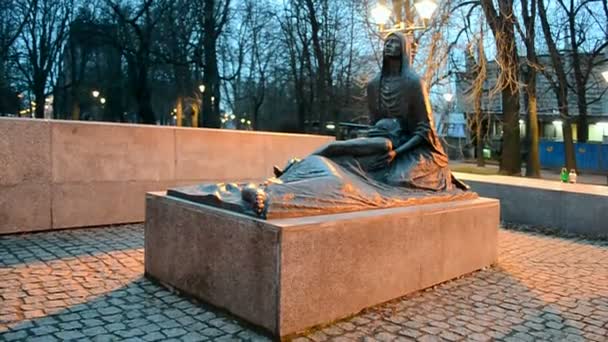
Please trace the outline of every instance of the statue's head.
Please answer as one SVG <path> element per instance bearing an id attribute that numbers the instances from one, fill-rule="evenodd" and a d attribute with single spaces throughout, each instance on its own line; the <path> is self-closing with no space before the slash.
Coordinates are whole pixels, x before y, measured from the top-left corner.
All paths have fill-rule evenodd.
<path id="1" fill-rule="evenodd" d="M 401 69 L 403 73 L 409 68 L 410 64 L 410 50 L 409 45 L 407 41 L 407 37 L 403 34 L 399 32 L 392 32 L 385 38 L 383 56 L 383 63 L 384 65 L 388 59 L 401 59 Z"/>

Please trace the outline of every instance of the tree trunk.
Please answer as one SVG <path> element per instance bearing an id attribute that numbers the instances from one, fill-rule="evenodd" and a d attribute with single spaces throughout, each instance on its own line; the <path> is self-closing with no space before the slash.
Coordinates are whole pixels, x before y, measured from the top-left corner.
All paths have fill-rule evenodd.
<path id="1" fill-rule="evenodd" d="M 501 67 L 499 81 L 497 85 L 502 91 L 503 133 L 502 153 L 500 161 L 500 173 L 510 175 L 521 175 L 521 161 L 519 119 L 519 106 L 518 73 L 519 69 L 517 51 L 515 41 L 515 30 L 513 20 L 513 5 L 512 0 L 499 0 L 499 13 L 494 7 L 493 0 L 482 0 L 481 5 L 494 35 L 497 51 L 497 59 Z"/>
<path id="2" fill-rule="evenodd" d="M 138 113 L 142 123 L 147 124 L 156 124 L 155 114 L 152 108 L 151 103 L 151 98 L 150 91 L 148 85 L 147 67 L 143 66 L 145 64 L 140 62 L 140 67 L 138 70 L 138 82 L 135 86 L 135 97 L 137 101 L 138 105 Z"/>
<path id="3" fill-rule="evenodd" d="M 527 137 L 529 145 L 528 148 L 528 156 L 526 166 L 526 177 L 540 178 L 539 142 L 539 133 L 537 109 L 536 80 L 536 71 L 530 70 L 527 79 L 526 95 L 528 108 L 527 109 L 528 116 L 527 117 Z"/>
<path id="4" fill-rule="evenodd" d="M 544 4 L 544 0 L 538 0 L 538 11 L 541 21 L 541 25 L 547 46 L 549 50 L 551 59 L 557 80 L 552 82 L 552 86 L 557 98 L 561 118 L 563 122 L 562 125 L 564 141 L 565 162 L 568 169 L 576 169 L 576 162 L 570 118 L 568 104 L 568 85 L 564 65 L 552 34 L 550 25 L 547 17 L 546 8 Z"/>
<path id="5" fill-rule="evenodd" d="M 203 78 L 203 82 L 206 88 L 203 94 L 202 112 L 199 114 L 199 127 L 220 128 L 220 80 L 217 59 L 217 50 L 216 17 L 215 0 L 205 0 L 203 9 L 204 21 L 203 54 L 204 60 L 203 67 L 204 73 Z"/>
<path id="6" fill-rule="evenodd" d="M 528 65 L 524 74 L 526 86 L 526 91 L 525 96 L 527 107 L 527 114 L 526 134 L 528 146 L 528 156 L 526 164 L 526 176 L 533 178 L 540 178 L 539 141 L 539 134 L 537 108 L 537 101 L 536 78 L 537 74 L 536 67 L 538 63 L 535 46 L 536 31 L 535 30 L 537 0 L 531 0 L 529 7 L 528 0 L 521 0 L 522 10 L 522 15 L 526 32 L 523 38 L 525 42 Z"/>
<path id="7" fill-rule="evenodd" d="M 482 167 L 486 166 L 485 165 L 485 161 L 483 153 L 483 149 L 484 143 L 483 145 L 482 130 L 482 124 L 481 115 L 476 113 L 477 117 L 477 122 L 475 131 L 476 137 L 476 154 L 477 166 Z"/>
<path id="8" fill-rule="evenodd" d="M 34 87 L 34 91 L 36 107 L 35 110 L 35 118 L 37 118 L 44 119 L 45 101 L 44 85 L 43 81 L 37 80 L 35 80 Z M 45 79 L 44 77 L 43 80 Z"/>
<path id="9" fill-rule="evenodd" d="M 564 141 L 565 158 L 566 168 L 569 170 L 576 170 L 576 165 L 575 152 L 573 140 L 572 128 L 571 124 L 570 119 L 565 119 L 567 120 L 563 120 L 563 125 L 562 125 Z"/>
<path id="10" fill-rule="evenodd" d="M 80 105 L 78 99 L 72 97 L 71 112 L 71 119 L 74 120 L 79 120 L 80 118 Z"/>
<path id="11" fill-rule="evenodd" d="M 317 19 L 314 5 L 312 0 L 306 0 L 306 4 L 308 9 L 309 21 L 310 19 L 314 55 L 317 62 L 316 78 L 319 109 L 319 119 L 320 130 L 323 131 L 325 127 L 325 123 L 328 119 L 329 101 L 329 89 L 327 81 L 327 64 L 325 60 L 325 56 L 319 35 L 320 35 L 320 24 Z"/>
<path id="12" fill-rule="evenodd" d="M 568 19 L 570 36 L 570 40 L 572 52 L 572 66 L 574 70 L 577 101 L 578 113 L 577 136 L 578 142 L 586 143 L 588 139 L 588 123 L 586 89 L 585 79 L 583 75 L 579 53 L 577 38 L 578 37 L 575 19 L 575 14 L 571 11 L 575 10 L 571 7 L 568 15 Z"/>
<path id="13" fill-rule="evenodd" d="M 521 154 L 520 141 L 519 118 L 519 95 L 517 90 L 508 88 L 502 91 L 503 111 L 503 140 L 502 151 L 499 170 L 500 174 L 515 175 L 521 175 Z"/>

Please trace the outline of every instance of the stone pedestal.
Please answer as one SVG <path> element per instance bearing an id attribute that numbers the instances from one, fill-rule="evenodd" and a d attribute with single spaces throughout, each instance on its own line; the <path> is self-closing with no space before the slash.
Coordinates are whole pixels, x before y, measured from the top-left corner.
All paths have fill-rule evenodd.
<path id="1" fill-rule="evenodd" d="M 187 294 L 221 308 L 278 336 L 284 336 L 355 314 L 365 308 L 385 302 L 477 270 L 497 261 L 497 240 L 499 220 L 499 204 L 497 200 L 483 198 L 445 203 L 300 218 L 265 221 L 219 209 L 169 197 L 162 193 L 148 193 L 146 201 L 145 246 L 145 265 L 146 275 Z"/>

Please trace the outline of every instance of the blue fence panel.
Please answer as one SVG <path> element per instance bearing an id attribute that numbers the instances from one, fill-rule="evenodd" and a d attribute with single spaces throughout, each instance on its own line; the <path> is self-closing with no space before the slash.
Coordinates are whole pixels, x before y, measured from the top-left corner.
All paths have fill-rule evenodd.
<path id="1" fill-rule="evenodd" d="M 608 145 L 601 145 L 599 156 L 601 165 L 600 167 L 601 171 L 603 171 L 608 172 Z"/>
<path id="2" fill-rule="evenodd" d="M 545 141 L 541 141 L 539 145 L 539 156 L 541 167 L 546 168 L 560 168 L 565 165 L 564 146 L 562 142 Z"/>
<path id="3" fill-rule="evenodd" d="M 585 171 L 600 171 L 600 146 L 602 146 L 598 144 L 580 143 L 576 143 L 575 146 L 576 163 L 578 170 Z"/>

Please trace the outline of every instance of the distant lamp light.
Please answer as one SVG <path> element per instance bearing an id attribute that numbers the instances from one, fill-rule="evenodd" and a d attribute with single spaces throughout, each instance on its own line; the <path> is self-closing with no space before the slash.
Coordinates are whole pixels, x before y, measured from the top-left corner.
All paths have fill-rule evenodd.
<path id="1" fill-rule="evenodd" d="M 230 117 L 231 120 L 233 120 L 237 117 L 233 114 L 231 114 Z"/>
<path id="2" fill-rule="evenodd" d="M 602 71 L 602 75 L 605 81 L 608 82 L 608 70 L 603 72 Z"/>
<path id="3" fill-rule="evenodd" d="M 20 99 L 23 99 L 24 97 L 24 93 L 20 93 L 16 96 Z"/>
<path id="4" fill-rule="evenodd" d="M 243 118 L 241 118 L 240 122 L 243 124 L 247 121 Z"/>
<path id="5" fill-rule="evenodd" d="M 92 92 L 92 96 L 95 98 L 99 97 L 100 93 L 98 90 L 93 90 Z"/>
<path id="6" fill-rule="evenodd" d="M 335 129 L 335 125 L 333 124 L 326 124 L 325 128 L 329 130 L 333 130 Z"/>
<path id="7" fill-rule="evenodd" d="M 379 25 L 386 24 L 390 18 L 391 14 L 391 11 L 386 7 L 381 4 L 377 4 L 371 11 L 371 16 L 374 22 Z"/>
<path id="8" fill-rule="evenodd" d="M 563 122 L 560 120 L 556 120 L 551 123 L 555 126 L 562 126 Z"/>
<path id="9" fill-rule="evenodd" d="M 520 119 L 519 122 L 520 125 L 523 125 L 524 124 L 524 120 Z"/>
<path id="10" fill-rule="evenodd" d="M 430 19 L 437 6 L 436 2 L 432 0 L 418 0 L 414 2 L 415 9 L 423 20 L 427 20 Z"/>
<path id="11" fill-rule="evenodd" d="M 106 102 L 106 98 L 102 97 L 101 99 L 100 97 L 100 102 L 101 104 L 105 104 Z"/>
<path id="12" fill-rule="evenodd" d="M 251 125 L 251 121 L 249 120 L 247 120 L 247 125 Z"/>
<path id="13" fill-rule="evenodd" d="M 443 97 L 447 102 L 451 102 L 453 99 L 454 95 L 451 93 L 445 93 L 444 95 L 443 93 Z"/>
<path id="14" fill-rule="evenodd" d="M 213 95 L 211 98 L 211 102 L 214 102 L 215 101 L 215 97 Z"/>
<path id="15" fill-rule="evenodd" d="M 198 88 L 201 93 L 204 93 L 205 89 L 205 85 L 204 84 L 200 84 Z"/>

